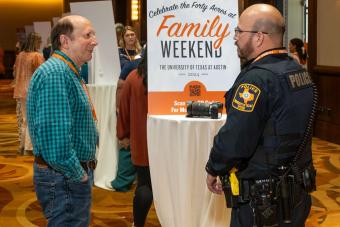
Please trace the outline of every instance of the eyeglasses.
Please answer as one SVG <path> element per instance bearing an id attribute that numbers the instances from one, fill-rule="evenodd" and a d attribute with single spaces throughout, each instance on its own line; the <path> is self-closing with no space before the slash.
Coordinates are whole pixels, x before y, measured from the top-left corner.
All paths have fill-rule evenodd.
<path id="1" fill-rule="evenodd" d="M 241 29 L 237 27 L 233 30 L 235 31 L 235 36 L 237 36 L 242 33 L 244 32 L 253 33 L 261 33 L 269 35 L 269 33 L 268 32 L 258 31 L 253 31 L 249 30 L 251 31 L 245 30 L 241 30 Z"/>

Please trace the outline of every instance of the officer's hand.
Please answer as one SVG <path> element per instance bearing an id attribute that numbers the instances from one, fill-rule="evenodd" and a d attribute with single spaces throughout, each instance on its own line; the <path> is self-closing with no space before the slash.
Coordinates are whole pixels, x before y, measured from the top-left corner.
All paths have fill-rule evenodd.
<path id="1" fill-rule="evenodd" d="M 219 181 L 218 181 L 217 177 L 215 177 L 209 174 L 207 174 L 207 178 L 206 181 L 208 189 L 212 192 L 217 194 L 221 194 L 223 193 L 222 186 L 221 182 Z"/>

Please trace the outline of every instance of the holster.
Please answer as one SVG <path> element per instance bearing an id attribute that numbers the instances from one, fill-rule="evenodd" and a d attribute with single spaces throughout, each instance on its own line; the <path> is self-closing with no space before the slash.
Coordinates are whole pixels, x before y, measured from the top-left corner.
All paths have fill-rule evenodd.
<path id="1" fill-rule="evenodd" d="M 239 203 L 238 202 L 239 196 L 234 196 L 232 193 L 231 184 L 229 179 L 229 175 L 225 175 L 227 176 L 221 176 L 220 178 L 225 197 L 227 207 L 230 208 L 237 208 Z"/>

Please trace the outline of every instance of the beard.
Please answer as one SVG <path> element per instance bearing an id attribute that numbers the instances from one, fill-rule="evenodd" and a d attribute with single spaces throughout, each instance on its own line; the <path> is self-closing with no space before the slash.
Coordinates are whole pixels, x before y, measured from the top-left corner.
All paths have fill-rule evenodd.
<path id="1" fill-rule="evenodd" d="M 252 45 L 251 40 L 252 36 L 251 35 L 243 47 L 241 47 L 235 42 L 236 47 L 237 45 L 237 52 L 239 57 L 241 61 L 241 62 L 245 62 L 250 60 L 249 56 L 253 53 L 254 49 L 254 47 Z"/>

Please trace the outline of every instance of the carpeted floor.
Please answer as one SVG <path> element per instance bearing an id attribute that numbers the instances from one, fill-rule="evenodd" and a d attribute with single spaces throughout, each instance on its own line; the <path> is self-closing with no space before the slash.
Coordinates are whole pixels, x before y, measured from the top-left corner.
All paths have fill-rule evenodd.
<path id="1" fill-rule="evenodd" d="M 36 199 L 32 181 L 32 170 L 33 156 L 17 156 L 18 144 L 18 136 L 16 116 L 15 111 L 16 103 L 12 96 L 13 91 L 10 86 L 11 80 L 0 80 L 0 227 L 17 227 L 46 226 L 46 221 L 44 218 L 40 207 Z M 130 227 L 132 222 L 132 208 L 133 190 L 125 193 L 117 192 L 113 192 L 95 187 L 93 189 L 93 199 L 91 227 L 103 227 L 107 226 L 118 227 Z M 160 227 L 160 225 L 154 208 L 152 207 L 147 220 L 146 227 Z"/>
<path id="2" fill-rule="evenodd" d="M 43 216 L 39 205 L 36 200 L 32 182 L 32 168 L 33 158 L 30 156 L 17 156 L 16 152 L 18 148 L 17 129 L 15 114 L 15 102 L 11 97 L 12 91 L 9 85 L 11 81 L 4 80 L 0 80 L 0 227 L 18 227 L 45 226 L 46 222 Z M 308 221 L 307 219 L 306 227 L 340 227 L 340 145 L 334 144 L 315 138 L 313 140 L 313 148 L 314 162 L 318 172 L 317 179 L 317 191 L 312 194 L 313 198 L 313 206 Z M 91 226 L 96 227 L 102 226 L 127 227 L 131 226 L 132 220 L 132 206 L 133 190 L 126 193 L 112 192 L 95 187 L 93 188 L 93 196 L 92 217 Z M 160 225 L 153 207 L 147 220 L 146 227 L 159 227 Z"/>

